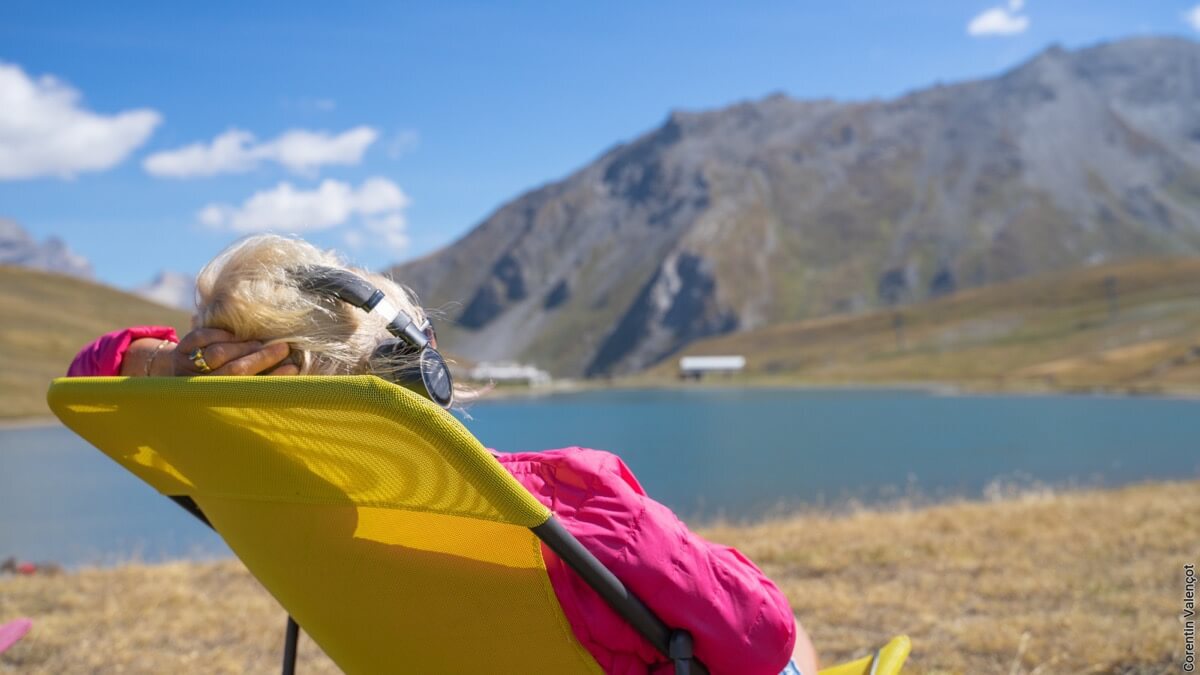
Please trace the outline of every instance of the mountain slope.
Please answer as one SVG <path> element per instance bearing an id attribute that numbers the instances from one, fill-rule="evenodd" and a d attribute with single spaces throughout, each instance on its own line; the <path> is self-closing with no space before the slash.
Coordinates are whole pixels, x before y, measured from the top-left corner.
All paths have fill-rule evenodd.
<path id="1" fill-rule="evenodd" d="M 87 343 L 106 332 L 134 325 L 148 324 L 174 326 L 181 335 L 186 331 L 190 320 L 187 314 L 111 288 L 72 277 L 12 266 L 0 266 L 0 418 L 50 414 L 44 400 L 50 379 L 64 375 L 74 355 Z"/>
<path id="2" fill-rule="evenodd" d="M 1147 391 L 1200 389 L 1200 257 L 1178 257 L 1126 261 L 999 284 L 901 308 L 783 323 L 747 332 L 697 341 L 682 352 L 687 355 L 741 354 L 747 356 L 747 376 L 766 381 L 817 383 L 882 383 L 947 382 L 993 388 L 1109 388 Z M 673 379 L 678 369 L 674 358 L 655 367 L 649 374 Z"/>
<path id="3" fill-rule="evenodd" d="M 444 306 L 458 325 L 442 332 L 455 351 L 483 359 L 518 358 L 566 375 L 617 375 L 646 367 L 699 338 L 791 320 L 907 303 L 1024 276 L 1123 257 L 1200 251 L 1200 44 L 1184 39 L 1140 38 L 1069 52 L 1054 47 L 998 78 L 930 88 L 893 100 L 852 103 L 798 101 L 779 95 L 710 112 L 672 114 L 663 126 L 628 144 L 619 145 L 573 175 L 509 201 L 455 245 L 392 270 L 396 278 L 413 286 L 427 305 Z"/>

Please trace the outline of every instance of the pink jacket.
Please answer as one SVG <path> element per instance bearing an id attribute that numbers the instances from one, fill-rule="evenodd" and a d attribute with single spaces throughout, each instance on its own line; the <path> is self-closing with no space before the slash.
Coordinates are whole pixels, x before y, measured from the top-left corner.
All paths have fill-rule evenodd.
<path id="1" fill-rule="evenodd" d="M 795 640 L 795 621 L 785 596 L 755 565 L 735 549 L 714 544 L 692 533 L 668 508 L 650 499 L 620 457 L 606 452 L 573 447 L 543 452 L 494 453 L 498 461 L 542 503 L 551 509 L 568 530 L 669 626 L 684 628 L 693 635 L 697 657 L 716 675 L 730 673 L 749 675 L 777 675 L 790 660 Z M 674 668 L 551 551 L 543 547 L 550 581 L 574 633 L 607 674 L 630 675 L 671 673 Z M 118 375 L 124 354 L 133 340 L 143 337 L 177 340 L 173 329 L 163 327 L 140 327 L 108 334 L 82 349 L 67 372 L 70 376 Z"/>

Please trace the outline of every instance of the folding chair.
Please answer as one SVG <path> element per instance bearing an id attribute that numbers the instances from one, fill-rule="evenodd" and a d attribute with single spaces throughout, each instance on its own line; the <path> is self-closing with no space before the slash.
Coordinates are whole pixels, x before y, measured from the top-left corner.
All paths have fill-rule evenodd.
<path id="1" fill-rule="evenodd" d="M 569 565 L 683 674 L 707 672 L 692 655 L 690 635 L 659 620 L 539 504 L 453 416 L 409 391 L 372 376 L 337 377 L 65 378 L 53 381 L 48 404 L 63 423 L 141 479 L 212 525 L 246 566 L 339 667 L 348 673 L 600 673 L 599 666 L 574 636 L 549 583 L 541 551 L 542 542 Z M 284 671 L 294 662 L 296 631 L 290 620 Z"/>

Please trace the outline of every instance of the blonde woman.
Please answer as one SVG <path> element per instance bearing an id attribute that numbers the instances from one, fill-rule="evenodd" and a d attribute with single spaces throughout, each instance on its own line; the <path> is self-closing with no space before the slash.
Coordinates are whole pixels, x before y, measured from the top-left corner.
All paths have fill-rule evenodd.
<path id="1" fill-rule="evenodd" d="M 336 256 L 297 239 L 265 235 L 247 238 L 226 249 L 205 267 L 197 281 L 198 306 L 192 331 L 179 341 L 170 327 L 137 327 L 105 335 L 82 350 L 71 366 L 69 375 L 126 375 L 131 376 L 214 375 L 375 374 L 391 379 L 411 365 L 417 350 L 381 350 L 379 346 L 395 341 L 400 323 L 407 327 L 413 341 L 437 347 L 431 324 L 411 292 L 384 277 L 348 268 Z M 781 592 L 755 565 L 734 549 L 714 544 L 690 532 L 668 508 L 649 498 L 620 458 L 610 453 L 574 447 L 535 453 L 494 453 L 497 460 L 540 501 L 552 509 L 565 527 L 667 624 L 688 630 L 695 640 L 696 655 L 715 674 L 774 675 L 778 672 L 816 674 L 816 654 Z M 606 672 L 627 675 L 669 672 L 670 663 L 605 603 L 602 598 L 548 549 L 543 550 L 551 584 L 576 636 Z M 375 297 L 404 319 L 397 324 L 388 312 L 367 311 L 310 279 L 312 269 L 355 275 L 382 292 Z"/>

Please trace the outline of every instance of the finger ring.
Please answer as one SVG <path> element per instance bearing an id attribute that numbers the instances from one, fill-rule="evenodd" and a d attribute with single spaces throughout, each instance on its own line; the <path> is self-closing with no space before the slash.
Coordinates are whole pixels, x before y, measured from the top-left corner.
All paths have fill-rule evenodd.
<path id="1" fill-rule="evenodd" d="M 212 372 L 212 368 L 207 363 L 204 356 L 202 348 L 199 347 L 192 351 L 188 357 L 196 368 L 196 369 L 205 374 Z"/>

